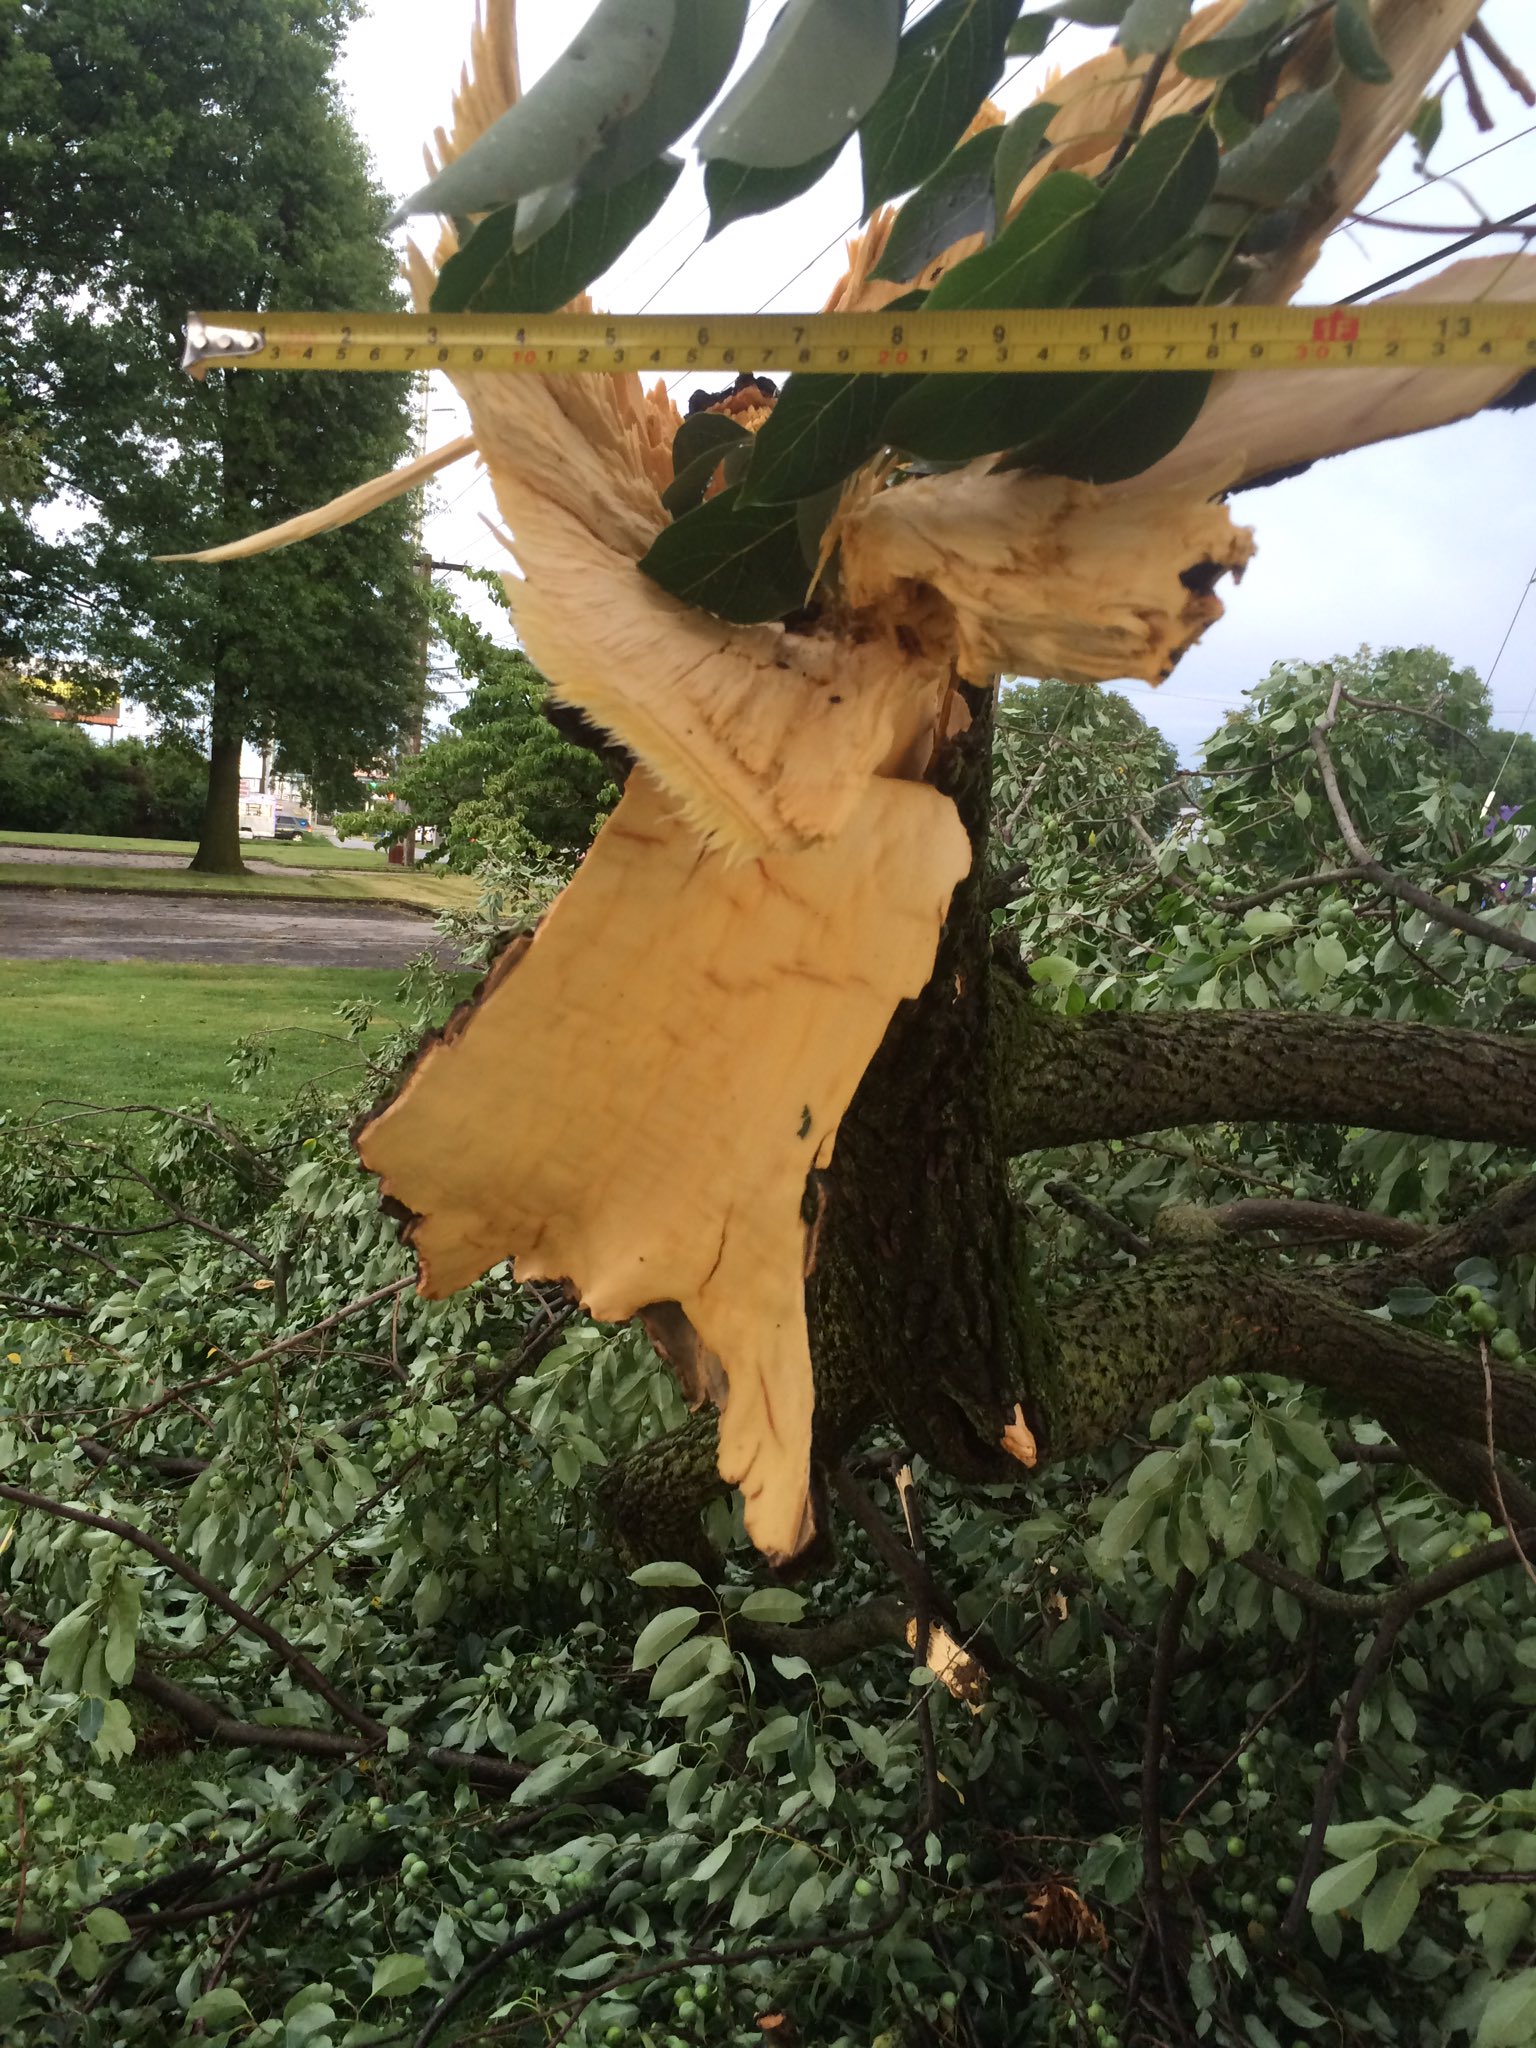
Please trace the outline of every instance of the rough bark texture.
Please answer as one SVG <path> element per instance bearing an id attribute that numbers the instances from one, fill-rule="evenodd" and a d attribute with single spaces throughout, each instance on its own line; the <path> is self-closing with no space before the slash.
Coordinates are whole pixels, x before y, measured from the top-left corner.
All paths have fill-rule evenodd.
<path id="1" fill-rule="evenodd" d="M 1536 1520 L 1536 1495 L 1488 1459 L 1488 1401 L 1500 1454 L 1536 1458 L 1536 1375 L 1496 1365 L 1485 1383 L 1482 1359 L 1361 1311 L 1409 1277 L 1439 1283 L 1471 1251 L 1507 1256 L 1536 1235 L 1536 1178 L 1503 1191 L 1473 1217 L 1376 1260 L 1302 1274 L 1274 1266 L 1272 1253 L 1226 1243 L 1183 1242 L 1142 1260 L 1043 1319 L 1032 1299 L 1019 1214 L 1008 1192 L 1008 1159 L 1022 1151 L 1217 1120 L 1335 1122 L 1507 1143 L 1536 1139 L 1536 1041 L 1425 1026 L 1277 1012 L 1056 1016 L 991 951 L 982 850 L 990 780 L 987 705 L 977 702 L 977 722 L 934 768 L 934 780 L 956 798 L 979 858 L 952 904 L 929 987 L 898 1011 L 842 1125 L 830 1170 L 806 1191 L 817 1256 L 806 1288 L 815 1375 L 819 1526 L 827 1527 L 825 1477 L 877 1417 L 944 1471 L 975 1482 L 1024 1477 L 998 1440 L 1018 1401 L 1044 1460 L 1087 1455 L 1138 1427 L 1154 1409 L 1217 1374 L 1275 1374 L 1329 1388 L 1354 1411 L 1375 1415 L 1433 1481 L 1458 1498 Z M 719 1492 L 712 1413 L 632 1457 L 606 1481 L 610 1504 L 631 1557 L 680 1556 L 709 1567 L 698 1513 Z"/>
<path id="2" fill-rule="evenodd" d="M 245 874 L 239 839 L 239 789 L 242 737 L 238 730 L 231 730 L 227 709 L 221 704 L 219 686 L 216 680 L 211 723 L 212 732 L 207 792 L 198 848 L 190 864 L 192 871 L 224 875 Z"/>
<path id="3" fill-rule="evenodd" d="M 1286 1012 L 1096 1013 L 1069 1019 L 1042 1009 L 1017 982 L 998 974 L 994 1001 L 999 1010 L 998 1112 L 1008 1150 L 1016 1153 L 1212 1121 L 1294 1121 L 1343 1124 L 1508 1144 L 1536 1142 L 1536 1040 L 1435 1026 Z"/>

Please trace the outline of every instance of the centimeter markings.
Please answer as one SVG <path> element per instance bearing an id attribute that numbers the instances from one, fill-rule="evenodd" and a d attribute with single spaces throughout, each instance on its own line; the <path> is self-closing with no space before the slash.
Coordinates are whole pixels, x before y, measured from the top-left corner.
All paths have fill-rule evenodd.
<path id="1" fill-rule="evenodd" d="M 1536 367 L 1536 307 L 1507 303 L 1399 304 L 1345 307 L 1285 306 L 944 311 L 901 314 L 660 316 L 211 313 L 189 315 L 183 366 L 199 377 L 209 368 L 403 372 L 430 368 L 535 373 L 710 370 L 927 373 L 1224 370 L 1490 364 Z"/>

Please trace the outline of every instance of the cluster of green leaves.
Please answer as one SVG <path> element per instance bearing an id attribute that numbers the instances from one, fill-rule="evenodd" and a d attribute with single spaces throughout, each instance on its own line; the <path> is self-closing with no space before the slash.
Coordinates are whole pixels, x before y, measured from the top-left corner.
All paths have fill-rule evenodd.
<path id="1" fill-rule="evenodd" d="M 400 299 L 394 262 L 380 235 L 385 209 L 331 73 L 355 5 L 341 0 L 126 0 L 105 11 L 89 0 L 12 0 L 0 63 L 0 442 L 0 650 L 41 672 L 42 662 L 95 660 L 164 722 L 275 744 L 279 766 L 318 784 L 323 801 L 394 738 L 419 702 L 421 600 L 410 500 L 295 550 L 220 568 L 160 565 L 154 557 L 225 542 L 309 509 L 395 464 L 411 444 L 412 404 L 405 382 L 386 378 L 187 379 L 177 341 L 188 307 L 392 308 Z M 230 864 L 237 859 L 235 776 L 218 822 Z"/>
<path id="2" fill-rule="evenodd" d="M 1207 743 L 1202 769 L 1171 777 L 1159 740 L 1117 699 L 1056 684 L 1006 691 L 999 716 L 997 865 L 1028 870 L 1002 920 L 1014 931 L 1042 998 L 1070 1015 L 1094 1009 L 1321 1009 L 1332 1014 L 1517 1029 L 1529 1019 L 1536 981 L 1509 953 L 1453 931 L 1396 901 L 1351 869 L 1308 739 L 1338 680 L 1349 692 L 1329 741 L 1342 789 L 1366 840 L 1398 874 L 1497 923 L 1536 932 L 1529 891 L 1533 860 L 1526 812 L 1499 797 L 1523 796 L 1523 763 L 1505 760 L 1505 736 L 1490 734 L 1484 686 L 1431 649 L 1394 649 L 1315 664 L 1280 663 Z M 1218 1130 L 1086 1148 L 1071 1161 L 1074 1178 L 1141 1228 L 1165 1202 L 1221 1201 L 1273 1189 L 1429 1221 L 1485 1194 L 1510 1164 L 1489 1144 L 1295 1125 L 1255 1134 Z M 1073 1258 L 1087 1243 L 1081 1225 L 1063 1219 L 1056 1242 Z M 1027 1164 L 1032 1186 L 1049 1179 L 1061 1164 L 1045 1157 Z"/>
<path id="3" fill-rule="evenodd" d="M 201 753 L 185 739 L 171 733 L 151 744 L 129 736 L 109 746 L 95 744 L 80 727 L 34 714 L 6 717 L 0 705 L 0 824 L 17 831 L 115 834 L 172 839 L 195 837 L 202 810 L 207 768 Z"/>

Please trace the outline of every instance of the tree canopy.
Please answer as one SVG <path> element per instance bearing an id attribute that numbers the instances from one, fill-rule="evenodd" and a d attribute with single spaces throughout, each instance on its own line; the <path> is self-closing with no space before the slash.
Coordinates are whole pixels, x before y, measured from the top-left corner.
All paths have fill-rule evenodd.
<path id="1" fill-rule="evenodd" d="M 385 209 L 330 77 L 351 0 L 246 0 L 186 6 L 175 0 L 12 0 L 0 76 L 0 387 L 42 473 L 4 508 L 4 647 L 36 663 L 84 655 L 111 668 L 123 690 L 176 727 L 203 732 L 216 763 L 200 863 L 237 868 L 236 788 L 241 741 L 275 742 L 278 765 L 330 789 L 386 748 L 419 704 L 422 615 L 410 508 L 390 506 L 308 551 L 213 570 L 153 560 L 301 509 L 401 455 L 412 436 L 410 392 L 390 379 L 260 383 L 215 375 L 197 385 L 179 369 L 180 333 L 188 307 L 257 302 L 305 307 L 384 307 L 394 303 L 393 262 L 379 235 Z"/>

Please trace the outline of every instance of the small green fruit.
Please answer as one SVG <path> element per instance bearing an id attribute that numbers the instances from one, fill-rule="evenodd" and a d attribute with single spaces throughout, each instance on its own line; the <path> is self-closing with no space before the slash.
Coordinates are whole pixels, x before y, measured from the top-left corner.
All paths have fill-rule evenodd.
<path id="1" fill-rule="evenodd" d="M 1226 1840 L 1226 1852 L 1229 1857 L 1240 1858 L 1246 1854 L 1247 1846 L 1245 1838 L 1237 1834 L 1231 1834 Z"/>
<path id="2" fill-rule="evenodd" d="M 1256 1893 L 1249 1891 L 1241 1895 L 1239 1908 L 1251 1918 L 1255 1917 L 1259 1914 L 1261 1901 Z"/>
<path id="3" fill-rule="evenodd" d="M 1295 1878 L 1288 1874 L 1282 1874 L 1276 1881 L 1276 1890 L 1283 1897 L 1290 1897 L 1295 1892 Z"/>
<path id="4" fill-rule="evenodd" d="M 874 1887 L 868 1880 L 861 1877 L 856 1880 L 853 1888 L 856 1898 L 867 1899 L 874 1895 Z"/>
<path id="5" fill-rule="evenodd" d="M 1474 1331 L 1487 1334 L 1496 1331 L 1500 1324 L 1499 1311 L 1490 1303 L 1480 1298 L 1467 1309 L 1467 1320 Z"/>
<path id="6" fill-rule="evenodd" d="M 1101 2023 L 1105 2017 L 1105 2011 L 1103 2005 L 1099 2001 L 1095 2001 L 1086 2008 L 1086 2018 L 1093 2023 Z"/>
<path id="7" fill-rule="evenodd" d="M 1195 1434 L 1206 1437 L 1213 1436 L 1216 1427 L 1214 1418 L 1207 1414 L 1200 1414 L 1193 1418 L 1192 1427 Z"/>
<path id="8" fill-rule="evenodd" d="M 1520 1357 L 1522 1348 L 1520 1340 L 1515 1331 L 1506 1327 L 1497 1330 L 1490 1339 L 1489 1348 L 1493 1355 L 1504 1361 L 1513 1361 Z"/>

